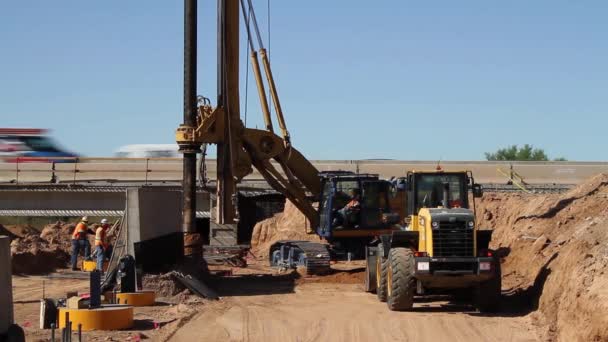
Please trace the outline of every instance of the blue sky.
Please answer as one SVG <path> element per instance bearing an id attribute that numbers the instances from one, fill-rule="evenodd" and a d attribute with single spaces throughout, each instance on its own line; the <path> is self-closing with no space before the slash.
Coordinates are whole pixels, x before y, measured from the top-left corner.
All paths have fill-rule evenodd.
<path id="1" fill-rule="evenodd" d="M 546 149 L 551 157 L 563 156 L 571 160 L 608 160 L 605 137 L 608 123 L 608 1 L 342 1 L 271 1 L 270 55 L 288 126 L 295 146 L 311 159 L 348 159 L 381 158 L 438 160 L 482 160 L 484 152 L 508 145 L 529 143 Z M 0 5 L 0 127 L 43 127 L 53 129 L 53 134 L 63 146 L 88 156 L 106 156 L 121 145 L 140 143 L 171 143 L 182 117 L 183 5 L 181 1 L 3 1 Z M 215 1 L 199 0 L 199 92 L 215 101 Z M 250 78 L 247 125 L 263 127 L 256 91 Z M 266 39 L 266 0 L 253 0 Z M 241 42 L 242 107 L 244 111 L 245 40 Z"/>

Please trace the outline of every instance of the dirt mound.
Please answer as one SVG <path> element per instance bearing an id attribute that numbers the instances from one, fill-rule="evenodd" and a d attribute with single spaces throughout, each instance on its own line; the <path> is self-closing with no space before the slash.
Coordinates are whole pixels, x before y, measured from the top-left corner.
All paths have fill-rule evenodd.
<path id="1" fill-rule="evenodd" d="M 608 278 L 607 268 L 608 264 L 608 175 L 600 174 L 563 195 L 486 194 L 477 205 L 481 226 L 495 229 L 491 245 L 503 256 L 503 289 L 515 301 L 519 300 L 547 330 L 545 334 L 552 340 L 574 340 L 597 341 L 608 340 Z"/>
<path id="2" fill-rule="evenodd" d="M 66 267 L 70 259 L 71 241 L 71 229 L 73 229 L 73 224 L 67 224 L 62 222 L 58 222 L 44 227 L 41 232 L 34 228 L 27 226 L 7 226 L 6 228 L 0 227 L 0 234 L 4 234 L 4 230 L 12 235 L 11 248 L 13 274 L 40 274 L 52 272 L 57 269 Z"/>
<path id="3" fill-rule="evenodd" d="M 178 281 L 174 274 L 171 272 L 166 274 L 154 275 L 149 274 L 144 276 L 142 282 L 143 288 L 147 290 L 151 290 L 155 291 L 158 297 L 162 297 L 166 298 L 173 297 L 181 293 L 186 289 L 184 285 Z"/>
<path id="4" fill-rule="evenodd" d="M 39 234 L 39 231 L 33 227 L 32 227 L 28 225 L 6 225 L 4 228 L 11 233 L 17 237 L 22 238 L 23 238 L 29 235 L 35 235 Z"/>
<path id="5" fill-rule="evenodd" d="M 33 252 L 21 252 L 12 255 L 12 270 L 13 274 L 44 274 L 49 273 L 61 268 L 65 268 L 70 259 L 70 255 L 60 250 L 37 250 Z"/>
<path id="6" fill-rule="evenodd" d="M 319 238 L 316 234 L 307 234 L 306 230 L 310 228 L 310 223 L 306 218 L 292 202 L 286 200 L 284 211 L 268 219 L 258 222 L 255 226 L 253 231 L 251 244 L 253 253 L 258 257 L 267 259 L 270 246 L 277 241 L 282 240 L 305 240 L 321 242 Z"/>
<path id="7" fill-rule="evenodd" d="M 57 221 L 56 223 L 47 225 L 43 228 L 40 234 L 40 238 L 46 241 L 52 246 L 56 248 L 60 249 L 70 254 L 71 248 L 71 235 L 75 226 L 74 224 L 64 223 L 66 222 Z"/>
<path id="8" fill-rule="evenodd" d="M 356 270 L 346 271 L 332 270 L 331 274 L 320 276 L 308 276 L 304 275 L 305 272 L 298 270 L 298 272 L 302 276 L 296 280 L 296 284 L 309 283 L 327 283 L 350 284 L 364 284 L 365 270 L 358 269 Z"/>
<path id="9" fill-rule="evenodd" d="M 65 268 L 70 258 L 69 253 L 48 243 L 47 241 L 34 234 L 30 234 L 22 238 L 16 238 L 11 242 L 12 270 L 14 274 L 37 274 L 48 273 L 60 268 Z"/>

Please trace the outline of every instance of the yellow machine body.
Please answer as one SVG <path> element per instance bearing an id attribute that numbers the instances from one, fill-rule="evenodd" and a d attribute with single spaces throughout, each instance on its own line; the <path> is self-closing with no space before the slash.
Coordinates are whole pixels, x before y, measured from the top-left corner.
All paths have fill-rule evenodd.
<path id="1" fill-rule="evenodd" d="M 418 247 L 418 252 L 426 252 L 430 257 L 434 257 L 433 232 L 432 226 L 433 222 L 433 217 L 430 210 L 434 208 L 421 207 L 418 211 L 411 212 L 408 218 L 410 230 L 419 232 Z M 430 171 L 411 171 L 412 174 L 420 173 L 425 174 L 433 174 L 449 176 L 451 175 L 456 176 L 471 174 L 467 171 L 445 171 L 441 170 L 436 172 Z M 477 251 L 477 234 L 473 233 L 473 250 Z M 475 214 L 474 210 L 467 208 L 459 208 L 460 211 L 465 210 L 474 218 Z M 440 206 L 440 207 L 444 213 L 449 214 L 452 209 L 448 208 L 444 208 Z M 407 199 L 407 201 L 412 201 L 415 199 Z M 478 227 L 474 227 L 474 233 Z M 474 198 L 469 199 L 474 201 Z"/>
<path id="2" fill-rule="evenodd" d="M 89 272 L 91 272 L 95 270 L 96 268 L 96 261 L 88 260 L 84 260 L 82 263 L 82 271 Z"/>
<path id="3" fill-rule="evenodd" d="M 428 209 L 429 208 L 422 208 L 417 215 L 411 215 L 411 224 L 412 230 L 419 232 L 419 240 L 418 251 L 428 253 L 428 255 L 432 257 L 434 256 L 433 249 L 433 240 L 432 217 Z M 476 234 L 473 234 L 473 250 L 477 250 L 477 238 Z M 471 210 L 471 215 L 474 215 L 472 211 Z"/>

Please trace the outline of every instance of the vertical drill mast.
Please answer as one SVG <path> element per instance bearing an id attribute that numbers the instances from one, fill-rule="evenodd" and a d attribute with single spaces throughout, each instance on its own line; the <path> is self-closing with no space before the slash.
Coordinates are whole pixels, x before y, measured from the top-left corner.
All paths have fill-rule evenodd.
<path id="1" fill-rule="evenodd" d="M 224 120 L 223 139 L 218 145 L 217 152 L 217 209 L 216 224 L 231 224 L 235 222 L 236 188 L 236 182 L 233 167 L 235 159 L 238 158 L 238 151 L 240 147 L 237 141 L 239 134 L 237 130 L 240 126 L 239 91 L 239 4 L 238 0 L 218 0 L 218 78 L 218 95 L 217 104 L 223 111 Z"/>
<path id="2" fill-rule="evenodd" d="M 184 0 L 184 99 L 184 113 L 183 126 L 192 127 L 196 126 L 197 106 L 197 89 L 196 89 L 197 77 L 197 0 Z M 195 218 L 196 208 L 196 155 L 200 150 L 200 144 L 192 143 L 180 144 L 180 149 L 183 154 L 183 193 L 182 230 L 184 233 L 184 255 L 187 257 L 196 258 L 202 256 L 202 246 L 199 242 L 200 238 L 196 232 Z"/>

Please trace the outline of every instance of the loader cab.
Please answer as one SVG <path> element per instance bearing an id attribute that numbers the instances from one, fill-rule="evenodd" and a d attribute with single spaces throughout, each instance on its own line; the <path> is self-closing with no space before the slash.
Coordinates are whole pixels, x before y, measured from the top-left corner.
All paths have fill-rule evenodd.
<path id="1" fill-rule="evenodd" d="M 348 173 L 343 172 L 339 173 L 321 173 L 322 192 L 319 201 L 320 222 L 317 231 L 321 237 L 328 238 L 343 235 L 353 235 L 361 234 L 364 230 L 385 228 L 394 223 L 387 219 L 391 211 L 389 201 L 391 189 L 391 184 L 384 180 L 380 180 L 377 175 Z M 344 220 L 340 212 L 351 200 L 351 193 L 354 188 L 360 195 L 360 209 L 351 216 Z"/>
<path id="2" fill-rule="evenodd" d="M 407 215 L 416 215 L 421 208 L 462 208 L 466 209 L 470 208 L 468 192 L 471 189 L 475 198 L 481 196 L 481 187 L 475 184 L 471 173 L 467 171 L 458 172 L 454 172 L 434 171 L 436 172 L 408 172 L 406 186 L 408 194 Z"/>

